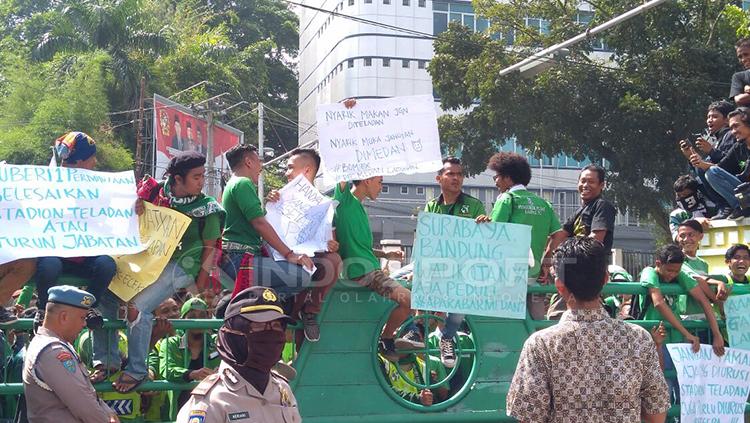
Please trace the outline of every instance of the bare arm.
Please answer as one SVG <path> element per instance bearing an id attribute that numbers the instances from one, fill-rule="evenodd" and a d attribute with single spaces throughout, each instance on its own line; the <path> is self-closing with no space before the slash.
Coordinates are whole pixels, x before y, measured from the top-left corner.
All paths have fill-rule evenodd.
<path id="1" fill-rule="evenodd" d="M 690 290 L 690 295 L 697 300 L 703 309 L 712 332 L 713 340 L 713 349 L 716 355 L 720 356 L 724 355 L 724 342 L 723 337 L 719 329 L 714 312 L 708 299 L 703 293 L 700 287 L 696 287 Z"/>
<path id="2" fill-rule="evenodd" d="M 736 95 L 734 98 L 735 103 L 739 106 L 746 106 L 750 105 L 750 94 L 744 93 L 743 93 Z"/>
<path id="3" fill-rule="evenodd" d="M 600 230 L 593 230 L 589 235 L 589 236 L 594 238 L 603 243 L 607 233 L 607 230 L 602 229 Z"/>
<path id="4" fill-rule="evenodd" d="M 659 289 L 649 288 L 649 295 L 650 295 L 654 306 L 670 325 L 685 337 L 686 341 L 693 344 L 693 351 L 696 352 L 700 349 L 700 342 L 698 338 L 693 335 L 682 325 L 680 320 L 674 315 Z"/>
<path id="5" fill-rule="evenodd" d="M 283 242 L 270 224 L 264 216 L 260 216 L 250 221 L 251 224 L 261 237 L 273 248 L 281 254 L 287 260 L 291 263 L 299 264 L 310 269 L 314 267 L 312 260 L 308 257 L 304 255 L 297 255 Z"/>
<path id="6" fill-rule="evenodd" d="M 216 240 L 203 240 L 203 247 L 201 255 L 201 266 L 195 282 L 199 291 L 205 290 L 208 286 L 208 281 L 211 269 L 214 267 L 213 256 L 214 258 L 214 251 L 216 247 Z"/>

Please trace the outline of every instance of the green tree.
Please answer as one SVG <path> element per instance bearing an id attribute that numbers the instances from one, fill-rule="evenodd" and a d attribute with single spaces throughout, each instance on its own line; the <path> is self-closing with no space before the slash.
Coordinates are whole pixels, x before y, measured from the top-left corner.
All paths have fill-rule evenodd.
<path id="1" fill-rule="evenodd" d="M 610 30 L 600 39 L 592 39 L 571 48 L 569 56 L 549 70 L 527 80 L 517 74 L 500 77 L 499 71 L 540 48 L 566 39 L 641 4 L 632 0 L 601 0 L 589 2 L 596 8 L 593 19 L 587 24 L 576 9 L 578 2 L 542 0 L 512 0 L 508 2 L 473 0 L 476 12 L 490 19 L 492 25 L 488 34 L 475 34 L 464 27 L 453 25 L 435 41 L 435 56 L 428 68 L 445 109 L 469 108 L 478 101 L 468 114 L 440 118 L 441 133 L 447 149 L 469 155 L 469 172 L 482 172 L 489 154 L 510 137 L 533 153 L 553 156 L 563 152 L 578 159 L 608 160 L 610 175 L 608 196 L 616 202 L 621 210 L 628 209 L 666 229 L 668 209 L 673 201 L 672 182 L 688 168 L 677 147 L 678 140 L 704 127 L 706 107 L 711 101 L 727 97 L 731 74 L 738 70 L 733 45 L 738 34 L 747 28 L 747 16 L 735 7 L 707 0 L 667 2 Z M 614 52 L 607 63 L 592 58 L 594 45 L 602 40 Z M 529 15 L 548 21 L 548 33 L 527 27 L 524 19 Z M 514 49 L 507 49 L 505 41 L 489 34 L 507 33 L 511 28 L 516 30 Z"/>

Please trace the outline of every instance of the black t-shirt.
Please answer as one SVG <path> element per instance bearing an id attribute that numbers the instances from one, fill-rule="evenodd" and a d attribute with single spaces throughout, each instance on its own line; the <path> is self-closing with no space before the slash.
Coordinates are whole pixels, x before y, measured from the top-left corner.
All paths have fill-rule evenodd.
<path id="1" fill-rule="evenodd" d="M 600 196 L 584 205 L 575 212 L 563 226 L 563 230 L 572 236 L 588 236 L 592 231 L 601 230 L 607 230 L 604 240 L 604 246 L 608 252 L 612 250 L 614 228 L 616 213 L 615 207 L 609 202 Z"/>
<path id="2" fill-rule="evenodd" d="M 731 82 L 730 96 L 732 100 L 739 94 L 744 93 L 744 89 L 745 85 L 750 85 L 750 70 L 745 70 L 733 74 Z"/>
<path id="3" fill-rule="evenodd" d="M 744 180 L 742 175 L 746 172 L 748 162 L 750 158 L 750 148 L 749 150 L 744 142 L 735 142 L 723 158 L 718 164 L 719 167 L 732 174 L 737 176 L 740 180 Z"/>

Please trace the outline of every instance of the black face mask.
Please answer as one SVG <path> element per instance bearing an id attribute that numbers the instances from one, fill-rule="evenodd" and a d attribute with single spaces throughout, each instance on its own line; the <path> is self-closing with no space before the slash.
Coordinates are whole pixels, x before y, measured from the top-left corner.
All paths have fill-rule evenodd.
<path id="1" fill-rule="evenodd" d="M 703 205 L 703 198 L 700 192 L 696 192 L 691 195 L 684 198 L 678 199 L 677 200 L 678 205 L 684 210 L 691 212 L 700 209 Z"/>
<path id="2" fill-rule="evenodd" d="M 224 326 L 219 330 L 219 340 L 218 351 L 224 361 L 234 366 L 254 368 L 267 374 L 280 358 L 286 341 L 285 332 L 276 330 L 266 330 L 258 332 L 249 333 Z"/>

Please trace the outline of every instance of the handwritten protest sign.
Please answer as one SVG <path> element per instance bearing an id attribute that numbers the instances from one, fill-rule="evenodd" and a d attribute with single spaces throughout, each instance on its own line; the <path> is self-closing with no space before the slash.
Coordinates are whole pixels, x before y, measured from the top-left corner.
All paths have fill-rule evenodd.
<path id="1" fill-rule="evenodd" d="M 732 295 L 725 301 L 724 308 L 726 315 L 726 324 L 729 336 L 729 342 L 732 347 L 745 350 L 750 350 L 750 295 Z"/>
<path id="2" fill-rule="evenodd" d="M 531 227 L 526 225 L 503 223 L 486 223 L 478 224 L 469 219 L 445 215 L 421 212 L 418 217 L 414 253 L 414 269 L 412 293 L 412 308 L 477 315 L 521 319 L 526 318 L 526 301 L 528 270 L 528 253 L 531 237 Z"/>
<path id="3" fill-rule="evenodd" d="M 702 345 L 699 353 L 692 353 L 691 344 L 668 344 L 667 347 L 676 369 L 680 388 L 681 418 L 682 423 L 715 422 L 719 423 L 742 422 L 746 403 L 750 389 L 750 351 L 727 348 L 725 354 L 722 358 L 715 355 L 710 345 Z"/>
<path id="4" fill-rule="evenodd" d="M 340 103 L 317 106 L 317 125 L 319 137 L 319 148 L 325 170 L 324 177 L 331 182 L 361 179 L 381 175 L 411 174 L 437 171 L 442 166 L 434 99 L 429 95 L 370 100 L 358 100 L 356 105 L 350 110 Z"/>
<path id="5" fill-rule="evenodd" d="M 138 232 L 138 223 L 134 210 L 136 198 L 134 172 L 109 173 L 70 168 L 0 164 L 0 226 L 4 229 L 0 233 L 0 264 L 20 258 L 47 256 L 71 257 L 137 253 L 143 249 Z"/>
<path id="6" fill-rule="evenodd" d="M 138 254 L 117 256 L 114 257 L 117 267 L 117 272 L 110 285 L 109 289 L 124 301 L 128 301 L 141 291 L 154 282 L 161 274 L 170 259 L 191 221 L 189 217 L 172 209 L 156 206 L 144 201 L 145 212 L 139 217 L 141 242 L 147 248 Z"/>
<path id="7" fill-rule="evenodd" d="M 316 251 L 327 251 L 327 241 L 332 240 L 332 223 L 336 202 L 323 195 L 302 175 L 298 176 L 280 190 L 280 201 L 266 204 L 267 213 L 266 218 L 285 243 L 297 254 L 304 254 L 312 258 Z M 282 255 L 273 249 L 274 259 L 279 260 L 285 260 Z"/>

